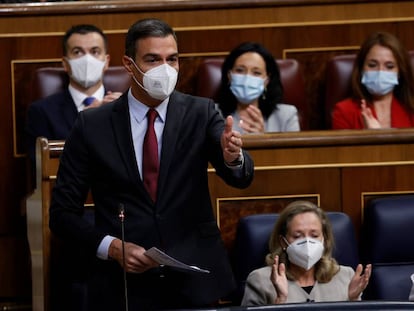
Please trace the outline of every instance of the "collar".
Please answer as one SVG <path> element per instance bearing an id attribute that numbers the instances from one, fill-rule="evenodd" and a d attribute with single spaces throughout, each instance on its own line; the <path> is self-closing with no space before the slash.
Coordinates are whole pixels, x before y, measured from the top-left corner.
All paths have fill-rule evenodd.
<path id="1" fill-rule="evenodd" d="M 72 97 L 76 107 L 78 111 L 82 111 L 84 107 L 83 106 L 83 101 L 86 97 L 90 97 L 88 95 L 76 89 L 71 85 L 69 83 L 68 90 Z M 91 95 L 99 100 L 103 100 L 105 94 L 105 90 L 103 85 L 101 85 L 99 89 L 94 93 Z"/>
<path id="2" fill-rule="evenodd" d="M 131 116 L 139 123 L 146 119 L 146 115 L 150 107 L 149 107 L 143 103 L 138 100 L 132 95 L 131 88 L 130 88 L 128 92 L 128 105 Z M 160 119 L 163 123 L 165 123 L 168 104 L 169 102 L 169 97 L 168 97 L 158 105 L 155 109 L 158 113 L 158 115 Z"/>

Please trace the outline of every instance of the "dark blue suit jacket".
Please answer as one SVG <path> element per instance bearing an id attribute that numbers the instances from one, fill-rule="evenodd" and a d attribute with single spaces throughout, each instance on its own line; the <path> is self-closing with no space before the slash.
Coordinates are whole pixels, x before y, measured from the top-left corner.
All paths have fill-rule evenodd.
<path id="1" fill-rule="evenodd" d="M 146 191 L 138 171 L 131 132 L 127 93 L 112 103 L 93 109 L 81 112 L 65 145 L 53 194 L 50 211 L 50 228 L 55 234 L 87 248 L 91 254 L 95 254 L 98 246 L 106 234 L 120 237 L 119 206 L 121 202 L 125 208 L 125 239 L 147 249 L 156 246 L 183 262 L 210 270 L 209 274 L 174 271 L 163 280 L 170 285 L 166 290 L 152 278 L 153 272 L 129 275 L 130 310 L 149 310 L 155 302 L 171 308 L 169 297 L 185 306 L 205 306 L 230 292 L 235 286 L 231 269 L 212 208 L 208 184 L 208 162 L 213 165 L 217 173 L 227 184 L 240 188 L 248 187 L 253 178 L 253 162 L 248 153 L 244 151 L 245 162 L 240 175 L 236 177 L 232 169 L 225 165 L 220 144 L 220 138 L 224 128 L 224 120 L 215 109 L 211 100 L 175 92 L 170 97 L 163 135 L 157 196 L 155 205 Z M 116 262 L 97 260 L 97 264 L 88 293 L 99 292 L 95 300 L 91 310 L 119 310 L 122 302 L 122 270 Z M 95 206 L 95 227 L 82 219 L 83 205 L 90 189 Z"/>
<path id="2" fill-rule="evenodd" d="M 26 125 L 26 140 L 28 152 L 30 158 L 34 165 L 36 138 L 42 136 L 52 140 L 65 140 L 68 136 L 78 115 L 78 112 L 72 97 L 67 89 L 65 90 L 34 102 L 29 106 Z"/>

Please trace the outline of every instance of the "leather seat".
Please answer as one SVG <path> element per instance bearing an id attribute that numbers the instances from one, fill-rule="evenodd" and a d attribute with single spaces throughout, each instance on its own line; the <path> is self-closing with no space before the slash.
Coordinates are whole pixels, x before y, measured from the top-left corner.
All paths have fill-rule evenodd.
<path id="1" fill-rule="evenodd" d="M 328 129 L 332 128 L 332 124 L 331 115 L 333 109 L 336 103 L 347 98 L 351 95 L 351 76 L 356 56 L 355 54 L 350 54 L 348 55 L 339 55 L 334 57 L 328 61 L 326 68 L 326 81 L 325 88 L 326 86 L 325 97 L 325 123 Z"/>
<path id="2" fill-rule="evenodd" d="M 309 113 L 306 105 L 304 80 L 302 70 L 300 64 L 294 59 L 277 59 L 276 61 L 280 69 L 281 79 L 284 90 L 283 103 L 295 105 L 298 110 L 302 130 L 309 129 Z M 210 98 L 217 101 L 219 87 L 221 80 L 221 68 L 225 58 L 217 57 L 215 58 L 207 58 L 200 64 L 197 75 L 195 91 L 195 95 Z"/>
<path id="3" fill-rule="evenodd" d="M 413 232 L 414 218 L 414 195 L 407 195 L 403 196 L 394 196 L 378 198 L 370 201 L 364 210 L 364 220 L 362 226 L 362 248 L 364 261 L 373 265 L 371 278 L 368 286 L 364 293 L 364 299 L 381 300 L 408 300 L 409 295 L 412 284 L 410 277 L 414 272 L 414 236 Z"/>
<path id="4" fill-rule="evenodd" d="M 268 243 L 275 224 L 278 218 L 278 214 L 274 213 L 270 214 L 260 214 L 247 216 L 240 219 L 237 228 L 234 249 L 232 255 L 234 271 L 235 276 L 238 287 L 233 298 L 238 304 L 240 302 L 244 291 L 245 282 L 249 273 L 255 269 L 265 266 L 265 257 L 269 252 Z M 344 213 L 338 212 L 326 212 L 327 216 L 331 223 L 335 241 L 335 246 L 333 256 L 339 264 L 353 267 L 355 269 L 359 261 L 358 248 L 353 223 L 349 216 Z"/>
<path id="5" fill-rule="evenodd" d="M 63 90 L 69 84 L 69 77 L 62 67 L 44 67 L 36 70 L 34 74 L 31 91 L 30 102 L 32 102 L 36 100 L 53 94 Z M 130 77 L 123 66 L 110 66 L 107 71 L 105 71 L 103 80 L 106 91 L 123 92 L 127 90 L 130 84 Z"/>

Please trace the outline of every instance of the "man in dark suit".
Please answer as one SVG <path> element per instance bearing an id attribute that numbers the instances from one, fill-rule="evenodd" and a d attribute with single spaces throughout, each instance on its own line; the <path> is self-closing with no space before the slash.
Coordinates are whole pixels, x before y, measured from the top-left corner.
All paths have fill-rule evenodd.
<path id="1" fill-rule="evenodd" d="M 66 141 L 52 198 L 50 213 L 50 229 L 59 237 L 85 247 L 96 259 L 88 281 L 88 310 L 121 310 L 126 299 L 131 310 L 152 310 L 211 306 L 234 289 L 235 285 L 231 269 L 214 215 L 209 194 L 207 169 L 209 161 L 226 183 L 241 188 L 249 186 L 253 178 L 253 162 L 247 152 L 242 150 L 241 134 L 232 130 L 232 116 L 224 120 L 216 110 L 213 100 L 183 94 L 174 90 L 179 69 L 177 40 L 171 26 L 157 19 L 140 20 L 131 26 L 126 37 L 126 49 L 123 63 L 131 78 L 131 89 L 112 103 L 80 113 L 71 133 Z M 207 269 L 210 273 L 191 272 L 161 265 L 143 253 L 151 247 L 156 247 L 184 263 Z M 155 114 L 154 129 L 156 138 L 154 160 L 155 183 L 150 187 L 146 150 L 147 132 L 152 132 L 151 118 L 146 116 Z M 83 220 L 83 204 L 90 189 L 95 203 L 95 225 Z M 127 295 L 125 295 L 122 266 L 126 271 Z M 121 243 L 122 231 L 125 231 L 125 243 Z M 120 208 L 125 217 L 119 218 Z"/>
<path id="2" fill-rule="evenodd" d="M 107 103 L 119 97 L 122 93 L 105 90 L 103 84 L 103 74 L 109 66 L 110 57 L 107 52 L 108 48 L 107 38 L 100 28 L 93 25 L 84 24 L 86 25 L 77 25 L 70 28 L 63 37 L 63 55 L 62 62 L 64 70 L 68 73 L 69 79 L 69 84 L 67 89 L 43 99 L 36 101 L 29 106 L 27 118 L 26 131 L 29 157 L 34 165 L 36 138 L 42 136 L 52 140 L 61 140 L 66 139 L 74 123 L 79 111 L 87 108 L 97 107 L 104 103 Z M 95 100 L 85 101 L 86 98 L 95 98 Z"/>

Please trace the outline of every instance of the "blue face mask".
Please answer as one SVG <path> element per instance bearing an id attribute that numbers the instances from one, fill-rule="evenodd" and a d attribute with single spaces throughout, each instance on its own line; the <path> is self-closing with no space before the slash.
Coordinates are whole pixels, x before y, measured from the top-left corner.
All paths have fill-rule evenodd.
<path id="1" fill-rule="evenodd" d="M 231 73 L 230 89 L 239 102 L 246 105 L 251 103 L 262 95 L 264 90 L 264 84 L 265 80 L 262 78 L 253 76 L 246 74 L 237 74 Z"/>
<path id="2" fill-rule="evenodd" d="M 379 96 L 385 95 L 393 91 L 395 85 L 398 85 L 398 75 L 396 72 L 382 71 L 364 71 L 361 81 L 362 83 L 372 95 L 381 95 Z"/>

